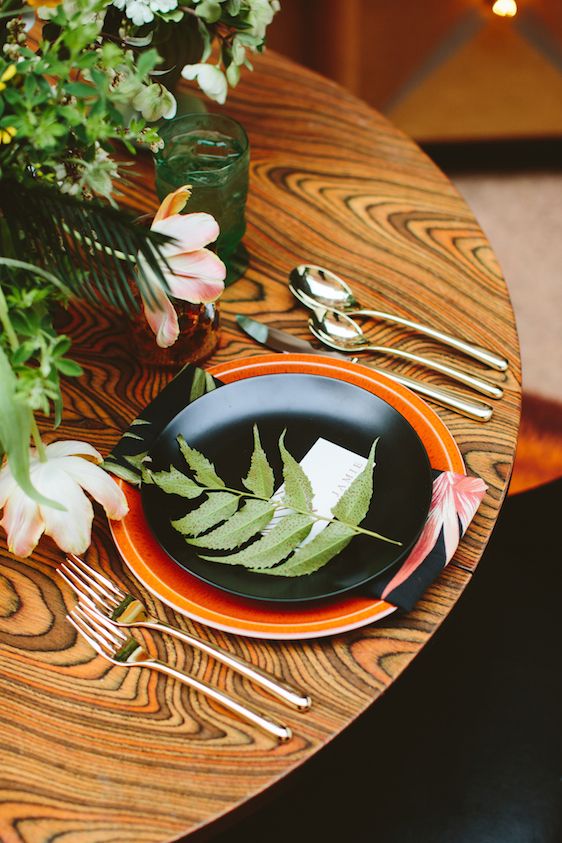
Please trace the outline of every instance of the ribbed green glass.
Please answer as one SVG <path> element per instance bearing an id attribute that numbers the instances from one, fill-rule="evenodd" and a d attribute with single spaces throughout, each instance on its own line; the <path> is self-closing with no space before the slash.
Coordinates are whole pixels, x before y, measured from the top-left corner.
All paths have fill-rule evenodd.
<path id="1" fill-rule="evenodd" d="M 185 209 L 186 213 L 203 211 L 214 215 L 220 227 L 220 235 L 217 241 L 217 251 L 222 258 L 233 254 L 245 233 L 245 207 L 248 187 L 249 145 L 247 136 L 242 126 L 229 117 L 206 113 L 190 113 L 167 122 L 159 132 L 165 147 L 155 155 L 156 187 L 160 200 L 183 184 L 192 185 L 192 195 Z"/>

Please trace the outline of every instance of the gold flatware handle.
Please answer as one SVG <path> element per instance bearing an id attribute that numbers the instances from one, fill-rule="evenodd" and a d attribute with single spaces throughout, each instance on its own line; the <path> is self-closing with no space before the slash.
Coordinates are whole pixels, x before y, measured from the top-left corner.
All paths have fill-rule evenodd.
<path id="1" fill-rule="evenodd" d="M 503 396 L 503 390 L 497 386 L 482 378 L 470 374 L 443 363 L 399 348 L 370 345 L 357 346 L 365 351 L 370 351 L 407 360 L 442 374 L 467 386 L 487 396 L 497 400 Z"/>
<path id="2" fill-rule="evenodd" d="M 494 413 L 491 407 L 483 402 L 477 400 L 467 399 L 455 392 L 422 381 L 418 381 L 385 369 L 381 369 L 367 364 L 374 371 L 391 379 L 403 385 L 440 405 L 480 422 L 488 422 Z"/>
<path id="3" fill-rule="evenodd" d="M 201 693 L 252 724 L 264 732 L 280 741 L 285 742 L 291 739 L 293 733 L 289 727 L 260 713 L 256 710 L 238 701 L 219 690 L 158 660 L 153 660 L 145 662 L 141 662 L 139 666 L 145 666 L 172 677 Z"/>
<path id="4" fill-rule="evenodd" d="M 164 633 L 166 633 L 204 652 L 265 689 L 274 696 L 300 710 L 308 710 L 312 704 L 309 696 L 300 690 L 283 681 L 276 679 L 266 672 L 242 660 L 226 651 L 176 627 L 153 619 L 144 620 L 133 625 Z"/>
<path id="5" fill-rule="evenodd" d="M 509 365 L 507 360 L 491 351 L 458 338 L 431 327 L 400 316 L 370 309 L 358 309 L 345 312 L 351 316 L 365 316 L 396 323 L 426 335 L 463 353 L 496 370 L 505 372 Z"/>

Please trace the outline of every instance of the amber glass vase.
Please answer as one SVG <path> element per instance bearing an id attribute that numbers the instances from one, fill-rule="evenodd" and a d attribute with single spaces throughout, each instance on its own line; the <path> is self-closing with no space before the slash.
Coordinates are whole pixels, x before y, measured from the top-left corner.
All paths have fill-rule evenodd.
<path id="1" fill-rule="evenodd" d="M 137 309 L 131 316 L 131 329 L 134 346 L 140 360 L 153 365 L 178 368 L 188 363 L 200 364 L 211 356 L 217 347 L 219 338 L 219 302 L 194 304 L 169 296 L 170 301 L 174 307 L 178 318 L 179 330 L 178 340 L 171 346 L 164 348 L 157 345 L 155 335 L 146 321 L 142 298 L 135 283 L 132 283 L 132 291 L 137 304 Z M 137 218 L 136 223 L 149 228 L 153 216 L 146 214 Z"/>
<path id="2" fill-rule="evenodd" d="M 206 304 L 193 304 L 169 297 L 178 314 L 179 336 L 175 343 L 166 349 L 157 345 L 155 336 L 147 322 L 141 305 L 140 310 L 132 317 L 132 336 L 139 359 L 152 365 L 178 367 L 191 363 L 201 363 L 211 356 L 217 347 L 219 335 L 219 307 L 218 302 Z"/>

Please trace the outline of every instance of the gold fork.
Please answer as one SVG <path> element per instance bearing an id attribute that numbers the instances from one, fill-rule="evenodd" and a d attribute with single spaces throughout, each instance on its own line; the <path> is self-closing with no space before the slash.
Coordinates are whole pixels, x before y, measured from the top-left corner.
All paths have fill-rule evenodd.
<path id="1" fill-rule="evenodd" d="M 93 569 L 84 560 L 71 553 L 57 571 L 83 602 L 88 603 L 108 617 L 118 626 L 126 628 L 142 628 L 169 634 L 211 656 L 265 689 L 278 698 L 300 710 L 308 710 L 311 705 L 311 699 L 307 694 L 278 679 L 222 649 L 203 640 L 191 633 L 186 632 L 150 616 L 142 602 L 137 598 L 123 591 L 106 577 Z"/>
<path id="2" fill-rule="evenodd" d="M 260 713 L 256 710 L 238 701 L 221 691 L 150 656 L 140 643 L 102 615 L 80 602 L 66 617 L 78 632 L 97 653 L 115 665 L 126 668 L 147 667 L 174 678 L 186 685 L 202 693 L 280 741 L 287 741 L 293 736 L 290 728 Z"/>

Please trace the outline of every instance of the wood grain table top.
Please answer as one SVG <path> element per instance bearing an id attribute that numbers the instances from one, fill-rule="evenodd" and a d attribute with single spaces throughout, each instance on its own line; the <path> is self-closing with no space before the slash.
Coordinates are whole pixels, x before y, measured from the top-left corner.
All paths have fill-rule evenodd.
<path id="1" fill-rule="evenodd" d="M 12 557 L 3 542 L 0 570 L 0 843 L 162 843 L 211 833 L 224 818 L 290 773 L 339 733 L 394 682 L 441 624 L 471 579 L 498 515 L 511 473 L 519 421 L 520 366 L 517 336 L 508 291 L 494 255 L 474 216 L 446 178 L 416 146 L 379 115 L 335 85 L 273 54 L 266 54 L 230 96 L 225 110 L 248 129 L 252 154 L 247 236 L 250 264 L 245 276 L 226 291 L 222 300 L 222 341 L 211 363 L 263 352 L 238 332 L 233 316 L 240 311 L 307 337 L 306 314 L 287 291 L 287 272 L 302 261 L 328 266 L 353 284 L 362 303 L 413 317 L 496 350 L 510 359 L 509 373 L 497 376 L 506 392 L 487 425 L 438 409 L 461 448 L 469 472 L 480 475 L 490 488 L 455 557 L 412 612 L 333 638 L 289 643 L 251 640 L 196 626 L 144 592 L 118 558 L 103 515 L 98 511 L 88 559 L 130 590 L 138 590 L 157 614 L 305 687 L 315 700 L 309 713 L 293 713 L 221 666 L 166 639 L 156 645 L 172 663 L 249 700 L 292 725 L 294 736 L 288 744 L 273 746 L 269 739 L 172 680 L 146 671 L 126 671 L 97 658 L 64 619 L 75 598 L 54 573 L 62 553 L 46 539 L 28 561 Z M 74 338 L 73 356 L 84 366 L 85 376 L 66 384 L 64 421 L 52 438 L 86 439 L 107 454 L 134 416 L 167 383 L 173 372 L 142 365 L 131 350 L 125 318 L 103 307 L 94 312 L 77 306 L 69 312 L 66 327 Z M 157 208 L 150 159 L 138 157 L 134 184 L 125 187 L 125 204 L 144 214 Z M 418 336 L 381 323 L 376 339 L 459 363 L 460 358 Z M 394 362 L 395 370 L 446 385 L 440 377 Z"/>

